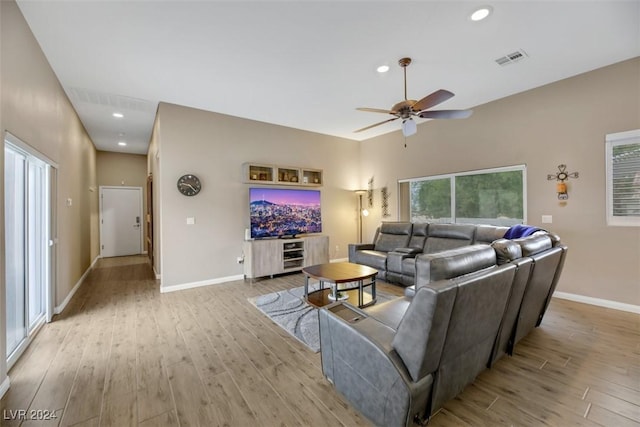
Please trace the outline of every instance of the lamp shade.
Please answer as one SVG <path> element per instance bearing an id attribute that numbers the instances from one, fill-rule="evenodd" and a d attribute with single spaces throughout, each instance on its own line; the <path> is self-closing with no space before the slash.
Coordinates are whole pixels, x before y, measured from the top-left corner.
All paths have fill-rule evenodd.
<path id="1" fill-rule="evenodd" d="M 407 137 L 413 135 L 417 132 L 417 127 L 416 122 L 411 118 L 409 118 L 402 121 L 402 131 L 404 136 Z"/>

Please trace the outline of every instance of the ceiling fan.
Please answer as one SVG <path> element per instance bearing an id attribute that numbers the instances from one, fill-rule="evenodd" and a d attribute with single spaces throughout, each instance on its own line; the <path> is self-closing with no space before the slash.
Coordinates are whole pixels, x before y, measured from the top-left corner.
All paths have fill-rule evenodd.
<path id="1" fill-rule="evenodd" d="M 405 137 L 413 135 L 417 132 L 417 127 L 412 117 L 416 117 L 434 119 L 460 119 L 469 117 L 473 110 L 427 110 L 455 96 L 452 92 L 442 89 L 436 91 L 418 101 L 407 99 L 406 67 L 411 63 L 411 58 L 406 58 L 401 58 L 398 62 L 404 71 L 404 100 L 396 104 L 389 110 L 370 108 L 356 108 L 361 111 L 391 114 L 396 117 L 356 130 L 355 132 L 361 132 L 372 128 L 398 119 L 402 119 L 402 130 Z"/>

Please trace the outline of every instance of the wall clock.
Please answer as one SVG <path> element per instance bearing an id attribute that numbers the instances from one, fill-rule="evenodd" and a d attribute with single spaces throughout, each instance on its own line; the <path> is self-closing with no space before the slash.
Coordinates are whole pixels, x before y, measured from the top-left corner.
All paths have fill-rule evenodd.
<path id="1" fill-rule="evenodd" d="M 191 174 L 187 174 L 180 177 L 177 182 L 177 188 L 183 195 L 188 196 L 194 196 L 200 192 L 201 188 L 201 183 L 198 177 Z"/>

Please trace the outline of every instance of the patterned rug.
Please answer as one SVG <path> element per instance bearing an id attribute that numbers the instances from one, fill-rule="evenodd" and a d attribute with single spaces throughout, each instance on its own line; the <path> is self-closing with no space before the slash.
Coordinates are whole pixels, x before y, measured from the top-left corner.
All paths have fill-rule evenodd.
<path id="1" fill-rule="evenodd" d="M 290 289 L 255 297 L 248 298 L 249 302 L 255 306 L 277 324 L 313 351 L 317 353 L 320 349 L 318 309 L 304 301 L 304 286 Z M 396 296 L 384 293 L 377 289 L 377 304 L 397 297 Z M 318 289 L 318 285 L 313 283 L 309 285 L 309 291 Z"/>

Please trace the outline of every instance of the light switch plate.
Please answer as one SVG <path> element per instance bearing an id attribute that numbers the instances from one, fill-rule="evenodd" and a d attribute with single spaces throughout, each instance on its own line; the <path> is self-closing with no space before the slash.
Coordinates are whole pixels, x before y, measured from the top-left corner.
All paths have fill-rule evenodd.
<path id="1" fill-rule="evenodd" d="M 194 225 L 195 223 L 195 218 L 193 217 L 187 217 L 186 220 L 186 224 L 189 225 Z"/>
<path id="2" fill-rule="evenodd" d="M 544 223 L 551 223 L 553 222 L 552 217 L 552 215 L 542 215 L 541 222 Z"/>

